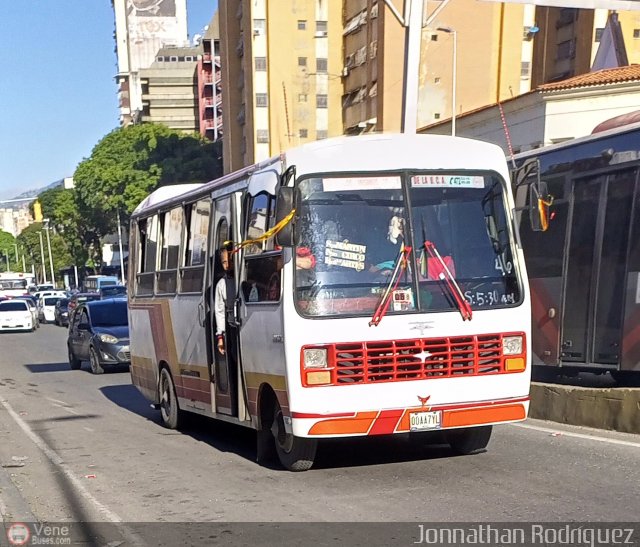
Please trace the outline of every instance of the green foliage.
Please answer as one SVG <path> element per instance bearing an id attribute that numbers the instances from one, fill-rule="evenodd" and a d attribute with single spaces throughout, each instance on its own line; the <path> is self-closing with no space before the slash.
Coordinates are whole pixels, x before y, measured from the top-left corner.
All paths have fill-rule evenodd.
<path id="1" fill-rule="evenodd" d="M 19 255 L 25 254 L 26 271 L 31 271 L 32 264 L 41 279 L 43 263 L 46 270 L 46 277 L 50 281 L 50 265 L 48 247 L 47 234 L 42 223 L 33 223 L 20 233 L 16 239 L 19 249 Z M 51 248 L 51 255 L 53 259 L 53 267 L 56 278 L 59 284 L 62 278 L 59 273 L 61 269 L 66 268 L 74 264 L 73 259 L 69 251 L 64 237 L 55 233 L 50 226 L 49 233 Z M 40 244 L 40 231 L 42 234 L 42 248 Z M 45 252 L 43 256 L 41 249 Z"/>
<path id="2" fill-rule="evenodd" d="M 0 230 L 0 263 L 2 263 L 2 271 L 8 271 L 15 270 L 15 246 L 14 248 L 15 239 L 13 235 L 7 232 Z M 7 253 L 9 257 L 9 265 L 7 265 Z"/>
<path id="3" fill-rule="evenodd" d="M 142 124 L 116 129 L 103 138 L 93 149 L 91 157 L 80 163 L 74 175 L 78 199 L 85 214 L 107 216 L 110 220 L 110 228 L 114 229 L 115 211 L 120 210 L 124 222 L 141 200 L 158 187 L 169 184 L 205 182 L 222 174 L 219 146 L 203 139 L 199 135 L 181 133 L 159 124 Z"/>
<path id="4" fill-rule="evenodd" d="M 44 218 L 49 220 L 52 253 L 56 275 L 60 269 L 72 266 L 102 265 L 101 239 L 117 230 L 117 213 L 125 226 L 134 208 L 151 192 L 162 185 L 201 182 L 206 182 L 222 175 L 221 151 L 220 143 L 212 143 L 195 134 L 184 134 L 159 124 L 141 124 L 113 130 L 95 146 L 90 157 L 80 162 L 74 174 L 75 190 L 57 188 L 44 191 L 38 197 Z M 18 236 L 18 243 L 25 256 L 28 271 L 34 265 L 40 274 L 42 268 L 43 258 L 41 254 L 39 231 L 43 230 L 42 223 L 33 223 Z M 44 251 L 44 263 L 49 278 L 49 259 L 45 232 L 43 232 Z M 2 236 L 0 232 L 0 253 L 3 249 Z"/>

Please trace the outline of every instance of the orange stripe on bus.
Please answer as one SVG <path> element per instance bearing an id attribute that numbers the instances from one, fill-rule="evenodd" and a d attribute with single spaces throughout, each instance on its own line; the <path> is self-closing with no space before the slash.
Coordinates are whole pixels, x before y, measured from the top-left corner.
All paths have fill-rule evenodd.
<path id="1" fill-rule="evenodd" d="M 520 404 L 511 404 L 502 406 L 487 408 L 466 409 L 445 411 L 443 417 L 443 428 L 468 426 L 491 423 L 521 420 L 525 419 L 526 413 L 524 405 Z"/>
<path id="2" fill-rule="evenodd" d="M 366 434 L 369 430 L 376 417 L 378 416 L 378 412 L 375 411 L 371 412 L 358 412 L 354 418 L 338 418 L 321 421 L 313 425 L 309 431 L 309 435 L 337 435 L 360 434 Z"/>
<path id="3" fill-rule="evenodd" d="M 374 423 L 368 434 L 373 435 L 389 434 L 393 433 L 399 420 L 402 416 L 403 412 L 402 409 L 397 409 L 391 410 L 382 411 Z"/>

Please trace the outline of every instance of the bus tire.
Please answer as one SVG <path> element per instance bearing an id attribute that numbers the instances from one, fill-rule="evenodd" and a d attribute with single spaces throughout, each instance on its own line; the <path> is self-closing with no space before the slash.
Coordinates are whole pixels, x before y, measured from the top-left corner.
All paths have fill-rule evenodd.
<path id="1" fill-rule="evenodd" d="M 161 417 L 163 426 L 169 429 L 179 429 L 181 422 L 182 414 L 179 407 L 174 384 L 170 373 L 167 368 L 162 368 L 160 372 L 159 391 Z"/>
<path id="2" fill-rule="evenodd" d="M 70 346 L 68 346 L 68 359 L 70 367 L 73 370 L 77 370 L 81 368 L 81 360 L 77 359 Z"/>
<path id="3" fill-rule="evenodd" d="M 276 452 L 281 463 L 287 470 L 298 472 L 307 470 L 311 468 L 314 462 L 317 449 L 317 439 L 313 439 L 298 437 L 286 432 L 282 411 L 278 402 L 275 402 L 273 421 L 271 430 L 275 441 Z"/>
<path id="4" fill-rule="evenodd" d="M 476 454 L 484 451 L 488 445 L 492 432 L 492 426 L 482 426 L 478 427 L 454 429 L 445 432 L 447 441 L 455 453 L 462 455 L 467 455 Z"/>
<path id="5" fill-rule="evenodd" d="M 615 371 L 609 371 L 612 377 L 619 386 L 624 387 L 640 387 L 640 371 L 621 371 L 617 370 Z"/>

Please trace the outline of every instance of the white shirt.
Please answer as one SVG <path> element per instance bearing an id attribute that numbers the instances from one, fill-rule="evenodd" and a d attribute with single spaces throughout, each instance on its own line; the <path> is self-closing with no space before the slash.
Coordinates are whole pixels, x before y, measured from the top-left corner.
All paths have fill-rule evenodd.
<path id="1" fill-rule="evenodd" d="M 214 309 L 216 324 L 216 335 L 224 334 L 225 330 L 226 302 L 226 281 L 224 277 L 217 282 L 215 289 Z"/>

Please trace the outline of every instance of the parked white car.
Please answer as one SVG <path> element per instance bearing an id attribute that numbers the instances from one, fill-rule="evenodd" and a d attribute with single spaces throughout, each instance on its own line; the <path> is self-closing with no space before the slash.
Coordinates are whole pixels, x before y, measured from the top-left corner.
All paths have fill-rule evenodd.
<path id="1" fill-rule="evenodd" d="M 67 296 L 66 292 L 59 290 L 43 290 L 45 291 L 40 291 L 36 292 L 33 296 L 37 299 L 38 303 L 43 297 L 50 296 L 58 296 L 62 298 L 68 297 Z"/>
<path id="2" fill-rule="evenodd" d="M 0 301 L 0 331 L 31 331 L 35 330 L 35 323 L 31 312 L 28 305 L 24 300 L 16 299 Z"/>
<path id="3" fill-rule="evenodd" d="M 39 318 L 41 323 L 53 323 L 55 320 L 55 304 L 66 296 L 58 296 L 52 295 L 42 297 L 39 302 Z"/>

